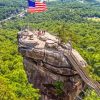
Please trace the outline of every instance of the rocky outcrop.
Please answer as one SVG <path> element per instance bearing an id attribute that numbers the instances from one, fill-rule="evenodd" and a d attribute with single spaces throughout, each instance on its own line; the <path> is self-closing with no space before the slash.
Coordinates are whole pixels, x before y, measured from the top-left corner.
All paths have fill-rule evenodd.
<path id="1" fill-rule="evenodd" d="M 72 52 L 82 67 L 86 67 L 88 65 L 76 50 L 72 49 L 70 42 L 64 45 L 65 44 L 60 43 L 59 39 L 57 37 L 53 36 L 46 32 L 41 32 L 41 34 L 37 34 L 41 31 L 36 31 L 30 32 L 29 30 L 25 30 L 18 33 L 19 52 L 22 54 L 23 58 L 24 66 L 29 82 L 33 84 L 33 86 L 39 89 L 40 89 L 41 99 L 42 100 L 74 100 L 79 94 L 81 92 L 85 85 L 84 81 L 82 79 L 67 56 L 66 55 L 70 56 L 71 51 Z"/>

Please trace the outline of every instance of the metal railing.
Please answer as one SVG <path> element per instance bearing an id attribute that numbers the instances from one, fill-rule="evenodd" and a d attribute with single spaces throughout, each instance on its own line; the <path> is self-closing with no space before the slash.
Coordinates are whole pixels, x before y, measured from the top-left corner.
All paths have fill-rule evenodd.
<path id="1" fill-rule="evenodd" d="M 78 61 L 72 52 L 69 53 L 71 54 L 66 53 L 64 54 L 68 59 L 71 63 L 80 76 L 86 84 L 95 90 L 99 97 L 100 95 L 100 84 L 97 82 L 92 80 L 87 74 Z"/>

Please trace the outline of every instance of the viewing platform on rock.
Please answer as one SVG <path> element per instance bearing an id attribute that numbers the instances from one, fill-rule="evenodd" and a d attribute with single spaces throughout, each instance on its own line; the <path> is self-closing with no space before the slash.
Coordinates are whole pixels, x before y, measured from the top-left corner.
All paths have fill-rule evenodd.
<path id="1" fill-rule="evenodd" d="M 93 82 L 88 76 L 88 75 L 83 68 L 88 66 L 87 62 L 86 62 L 76 50 L 72 48 L 70 41 L 69 42 L 65 44 L 61 42 L 59 38 L 56 36 L 54 36 L 49 33 L 44 31 L 36 30 L 31 31 L 27 29 L 24 30 L 19 32 L 18 33 L 18 41 L 19 51 L 22 55 L 24 59 L 24 64 L 25 70 L 27 74 L 28 79 L 30 83 L 34 84 L 35 87 L 40 89 L 41 96 L 42 94 L 41 100 L 73 100 L 77 97 L 78 97 L 81 91 L 85 89 L 86 84 L 92 88 L 99 94 L 100 92 L 100 84 L 97 82 Z M 61 94 L 57 93 L 57 89 L 55 85 L 53 85 L 57 82 L 61 82 L 63 83 L 63 87 L 61 89 L 62 93 Z"/>
<path id="2" fill-rule="evenodd" d="M 19 41 L 19 43 L 23 43 L 24 45 L 28 45 L 33 47 L 34 46 L 36 48 L 44 48 L 47 43 L 52 44 L 54 44 L 54 46 L 57 46 L 59 41 L 55 36 L 53 36 L 47 32 L 41 31 L 37 31 L 37 30 L 32 32 L 26 29 L 25 31 L 22 31 L 18 33 L 18 36 L 20 36 Z"/>
<path id="3" fill-rule="evenodd" d="M 38 30 L 33 31 L 33 32 L 26 29 L 27 30 L 20 31 L 18 34 L 18 39 L 19 47 L 24 47 L 28 48 L 29 46 L 29 48 L 38 49 L 44 52 L 49 51 L 46 53 L 52 52 L 52 55 L 57 53 L 60 54 L 58 58 L 60 59 L 61 53 L 64 53 L 65 52 L 70 55 L 70 52 L 72 52 L 76 58 L 80 63 L 82 66 L 83 67 L 84 67 L 88 64 L 86 62 L 75 49 L 73 49 L 70 43 L 63 44 L 61 43 L 59 38 L 50 34 L 51 33 L 45 32 L 43 30 L 43 34 L 42 31 L 38 31 Z M 60 61 L 62 61 L 61 59 Z"/>

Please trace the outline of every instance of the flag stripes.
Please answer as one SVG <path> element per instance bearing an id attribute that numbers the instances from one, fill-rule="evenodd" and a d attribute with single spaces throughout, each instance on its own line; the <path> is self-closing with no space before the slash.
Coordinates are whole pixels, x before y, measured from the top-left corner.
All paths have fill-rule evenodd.
<path id="1" fill-rule="evenodd" d="M 29 4 L 29 6 L 27 10 L 29 13 L 34 13 L 34 12 L 42 12 L 47 10 L 47 7 L 45 2 L 39 2 L 39 1 L 33 2 L 31 1 L 31 4 Z M 32 5 L 33 3 L 34 5 Z M 30 3 L 30 2 L 27 2 Z M 29 0 L 28 0 L 29 1 Z M 35 3 L 35 4 L 34 3 Z M 31 5 L 31 6 L 30 6 Z"/>

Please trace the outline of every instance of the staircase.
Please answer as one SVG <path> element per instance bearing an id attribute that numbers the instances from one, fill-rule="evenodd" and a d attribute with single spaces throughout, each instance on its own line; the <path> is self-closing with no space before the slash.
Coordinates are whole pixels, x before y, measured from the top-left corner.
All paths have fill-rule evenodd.
<path id="1" fill-rule="evenodd" d="M 64 54 L 65 58 L 66 56 L 67 58 L 73 66 L 78 73 L 85 83 L 96 91 L 99 96 L 100 96 L 100 84 L 98 82 L 94 81 L 91 79 L 83 68 L 83 67 L 80 63 L 75 56 L 71 50 L 69 54 L 65 52 Z"/>

